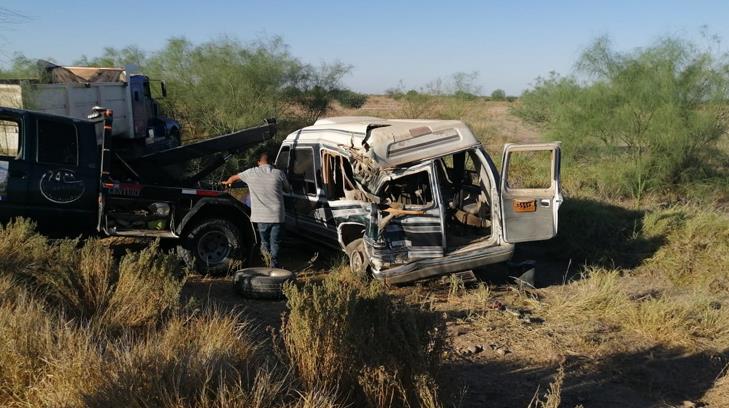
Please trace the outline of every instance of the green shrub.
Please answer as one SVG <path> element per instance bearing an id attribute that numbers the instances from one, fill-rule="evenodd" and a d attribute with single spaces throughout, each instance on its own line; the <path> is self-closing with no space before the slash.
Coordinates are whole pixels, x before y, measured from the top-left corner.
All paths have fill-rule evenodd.
<path id="1" fill-rule="evenodd" d="M 647 191 L 658 191 L 665 187 L 715 176 L 718 169 L 725 167 L 726 157 L 717 150 L 717 143 L 726 130 L 724 115 L 729 86 L 726 62 L 681 40 L 667 38 L 653 46 L 622 54 L 611 49 L 605 38 L 598 40 L 582 54 L 578 64 L 578 74 L 592 77 L 590 82 L 581 83 L 574 77 L 563 77 L 556 74 L 538 80 L 535 88 L 524 93 L 515 112 L 525 119 L 545 127 L 548 138 L 564 141 L 565 151 L 576 162 L 589 162 L 601 157 L 621 161 L 618 178 L 628 180 L 627 195 L 639 198 Z"/>
<path id="2" fill-rule="evenodd" d="M 460 90 L 458 90 L 454 92 L 453 97 L 467 101 L 474 101 L 479 98 L 478 97 L 478 96 L 472 93 L 466 91 Z"/>
<path id="3" fill-rule="evenodd" d="M 340 103 L 344 107 L 354 109 L 358 109 L 364 106 L 367 101 L 367 95 L 358 93 L 350 90 L 340 90 L 336 92 L 335 97 Z"/>
<path id="4" fill-rule="evenodd" d="M 401 105 L 399 115 L 404 118 L 414 119 L 427 117 L 433 110 L 435 106 L 435 97 L 428 94 L 418 92 L 414 90 L 410 90 L 399 98 Z"/>
<path id="5" fill-rule="evenodd" d="M 506 94 L 504 90 L 500 89 L 496 89 L 491 93 L 490 98 L 493 101 L 502 101 L 506 100 Z"/>

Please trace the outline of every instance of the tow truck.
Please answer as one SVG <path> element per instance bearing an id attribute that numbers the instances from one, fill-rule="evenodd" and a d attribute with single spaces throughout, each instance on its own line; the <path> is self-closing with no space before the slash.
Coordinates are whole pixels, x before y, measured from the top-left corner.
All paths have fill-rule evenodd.
<path id="1" fill-rule="evenodd" d="M 256 231 L 249 218 L 250 210 L 227 191 L 204 179 L 221 166 L 231 157 L 272 138 L 276 131 L 276 119 L 267 119 L 260 125 L 198 142 L 140 155 L 125 156 L 125 150 L 115 150 L 112 141 L 113 111 L 99 107 L 87 120 L 20 109 L 0 107 L 0 222 L 6 222 L 13 218 L 24 217 L 35 221 L 40 231 L 56 235 L 100 234 L 108 236 L 149 237 L 174 241 L 178 254 L 190 266 L 204 273 L 220 274 L 229 272 L 239 264 L 251 260 L 258 242 Z"/>

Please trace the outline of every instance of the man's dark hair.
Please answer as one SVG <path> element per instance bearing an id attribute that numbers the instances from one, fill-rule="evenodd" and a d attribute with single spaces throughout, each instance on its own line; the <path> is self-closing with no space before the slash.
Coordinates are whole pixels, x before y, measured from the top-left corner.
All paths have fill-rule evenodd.
<path id="1" fill-rule="evenodd" d="M 262 161 L 268 163 L 270 163 L 269 158 L 270 157 L 268 152 L 264 151 L 259 154 L 259 158 L 258 161 Z"/>

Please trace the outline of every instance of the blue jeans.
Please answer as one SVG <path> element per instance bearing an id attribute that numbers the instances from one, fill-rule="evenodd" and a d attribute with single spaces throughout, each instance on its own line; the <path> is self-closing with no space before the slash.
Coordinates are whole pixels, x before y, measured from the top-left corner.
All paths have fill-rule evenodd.
<path id="1" fill-rule="evenodd" d="M 256 223 L 261 237 L 261 246 L 271 257 L 271 267 L 279 267 L 278 258 L 280 242 L 282 235 L 283 223 Z"/>

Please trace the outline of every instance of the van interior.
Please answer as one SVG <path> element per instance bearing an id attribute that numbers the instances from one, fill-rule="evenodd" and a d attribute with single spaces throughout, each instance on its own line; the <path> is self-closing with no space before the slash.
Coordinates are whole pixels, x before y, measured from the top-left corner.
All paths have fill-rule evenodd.
<path id="1" fill-rule="evenodd" d="M 433 197 L 429 174 L 426 170 L 415 173 L 392 180 L 384 185 L 379 195 L 389 203 L 398 203 L 403 205 L 420 206 L 430 206 L 433 202 Z"/>
<path id="2" fill-rule="evenodd" d="M 491 236 L 491 198 L 489 194 L 491 188 L 488 176 L 480 161 L 473 150 L 468 150 L 436 159 L 439 186 L 443 195 L 443 201 L 446 207 L 446 232 L 447 252 L 475 242 L 487 239 Z"/>
<path id="3" fill-rule="evenodd" d="M 445 227 L 447 251 L 452 251 L 473 243 L 491 238 L 491 184 L 486 171 L 474 151 L 468 150 L 435 159 L 435 164 L 437 181 L 445 206 Z M 434 198 L 430 172 L 424 170 L 415 173 L 393 179 L 384 184 L 378 195 L 386 203 L 395 203 L 406 206 L 427 207 L 433 204 Z M 348 199 L 359 200 L 366 199 L 355 186 L 352 168 L 348 158 L 340 154 L 327 150 L 322 150 L 322 180 L 328 200 L 339 200 Z"/>

